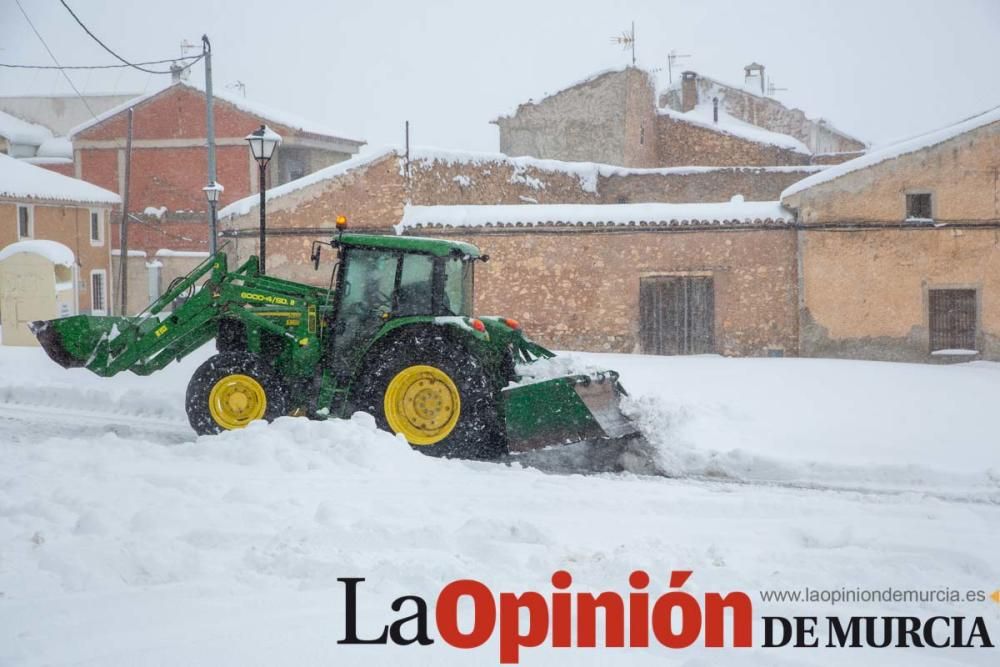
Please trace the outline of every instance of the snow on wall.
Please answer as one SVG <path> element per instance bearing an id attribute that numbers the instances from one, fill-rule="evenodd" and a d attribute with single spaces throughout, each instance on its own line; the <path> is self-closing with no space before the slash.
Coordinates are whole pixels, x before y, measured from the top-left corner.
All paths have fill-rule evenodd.
<path id="1" fill-rule="evenodd" d="M 512 117 L 516 115 L 521 106 L 538 104 L 549 98 L 566 91 L 591 82 L 606 75 L 625 71 L 627 67 L 621 66 L 622 67 L 609 68 L 595 72 L 582 79 L 578 79 L 568 84 L 562 85 L 553 92 L 544 92 L 543 94 L 530 98 L 525 102 L 518 103 L 515 107 L 497 116 L 494 121 Z"/>
<path id="2" fill-rule="evenodd" d="M 75 256 L 71 249 L 61 243 L 49 240 L 37 240 L 33 239 L 13 243 L 0 250 L 0 262 L 16 254 L 23 253 L 28 253 L 40 255 L 44 257 L 54 264 L 62 266 L 71 267 L 75 265 Z"/>
<path id="3" fill-rule="evenodd" d="M 118 204 L 122 201 L 117 194 L 81 180 L 73 178 L 0 154 L 0 197 L 23 200 L 29 199 L 62 201 L 75 203 Z"/>
<path id="4" fill-rule="evenodd" d="M 265 196 L 266 202 L 336 177 L 354 170 L 365 167 L 379 160 L 388 155 L 399 154 L 397 150 L 389 148 L 375 151 L 340 162 L 279 186 L 267 190 Z M 259 194 L 255 193 L 232 203 L 221 209 L 217 215 L 220 220 L 232 217 L 246 215 L 259 204 Z"/>
<path id="5" fill-rule="evenodd" d="M 536 171 L 567 174 L 577 177 L 583 191 L 596 194 L 599 177 L 647 175 L 688 175 L 709 173 L 715 171 L 745 171 L 757 173 L 815 173 L 827 169 L 829 165 L 791 166 L 693 166 L 650 168 L 632 168 L 592 162 L 574 162 L 528 157 L 511 157 L 501 153 L 467 151 L 426 147 L 412 147 L 410 153 L 411 169 L 432 169 L 435 163 L 481 167 L 492 165 L 510 166 L 513 171 L 511 181 L 526 184 L 535 189 L 546 189 L 545 181 L 525 174 L 529 168 Z M 367 166 L 391 154 L 399 159 L 399 174 L 405 174 L 404 150 L 388 147 L 370 152 L 333 165 L 267 191 L 266 201 L 280 197 Z M 259 194 L 253 194 L 228 205 L 219 211 L 219 219 L 246 215 L 259 204 Z M 470 177 L 460 175 L 457 182 L 465 188 L 475 182 Z"/>
<path id="6" fill-rule="evenodd" d="M 783 224 L 794 223 L 794 215 L 778 202 L 746 202 L 735 196 L 732 201 L 721 203 L 687 203 L 683 204 L 661 203 L 627 204 L 477 205 L 406 206 L 400 223 L 394 227 L 398 235 L 409 229 L 425 227 L 530 227 L 548 225 L 606 226 L 650 226 Z"/>
<path id="7" fill-rule="evenodd" d="M 1000 106 L 988 111 L 943 128 L 922 134 L 872 151 L 860 157 L 830 167 L 822 172 L 806 178 L 791 185 L 781 193 L 781 200 L 819 184 L 828 182 L 852 172 L 931 147 L 966 133 L 994 123 L 1000 123 Z"/>

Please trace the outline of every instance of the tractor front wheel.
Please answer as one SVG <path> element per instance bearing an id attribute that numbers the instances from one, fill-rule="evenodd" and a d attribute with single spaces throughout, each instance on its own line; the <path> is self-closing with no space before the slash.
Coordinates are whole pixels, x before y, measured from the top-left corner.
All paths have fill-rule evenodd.
<path id="1" fill-rule="evenodd" d="M 258 356 L 243 352 L 237 353 L 228 352 L 215 355 L 202 364 L 195 372 L 187 387 L 186 408 L 190 424 L 199 435 L 216 434 L 226 430 L 242 428 L 254 420 L 265 419 L 269 421 L 286 414 L 287 404 L 287 394 L 281 381 L 273 370 Z"/>
<path id="2" fill-rule="evenodd" d="M 463 349 L 455 349 L 439 338 L 403 336 L 374 352 L 358 379 L 353 403 L 355 408 L 374 415 L 381 429 L 402 434 L 415 449 L 431 455 L 479 459 L 496 459 L 504 450 L 493 389 L 481 361 Z"/>

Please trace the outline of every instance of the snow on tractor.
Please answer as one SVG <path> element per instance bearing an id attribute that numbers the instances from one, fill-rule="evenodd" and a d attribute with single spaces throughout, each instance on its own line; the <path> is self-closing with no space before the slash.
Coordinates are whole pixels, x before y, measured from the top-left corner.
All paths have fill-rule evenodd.
<path id="1" fill-rule="evenodd" d="M 218 352 L 198 368 L 188 384 L 186 406 L 191 427 L 201 435 L 244 427 L 253 420 L 299 415 L 319 419 L 364 411 L 374 415 L 381 428 L 403 435 L 411 445 L 428 454 L 489 459 L 558 444 L 633 437 L 638 429 L 620 412 L 619 401 L 624 392 L 614 371 L 568 375 L 533 381 L 546 373 L 523 372 L 545 364 L 553 353 L 525 337 L 518 322 L 505 317 L 473 317 L 474 263 L 488 260 L 474 245 L 447 240 L 347 233 L 342 230 L 330 243 L 314 241 L 312 259 L 318 270 L 323 246 L 333 247 L 339 254 L 327 289 L 259 274 L 256 256 L 229 272 L 225 252 L 211 256 L 135 317 L 81 315 L 33 323 L 32 330 L 50 357 L 64 367 L 84 367 L 105 378 L 126 370 L 146 376 L 183 357 L 215 337 Z"/>

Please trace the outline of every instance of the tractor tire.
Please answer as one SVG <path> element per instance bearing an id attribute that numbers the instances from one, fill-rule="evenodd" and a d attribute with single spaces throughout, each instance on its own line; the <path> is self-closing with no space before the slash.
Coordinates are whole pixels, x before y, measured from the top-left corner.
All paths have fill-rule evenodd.
<path id="1" fill-rule="evenodd" d="M 188 384 L 186 399 L 186 409 L 191 426 L 200 435 L 208 435 L 245 427 L 249 422 L 258 419 L 270 421 L 287 414 L 288 393 L 282 381 L 270 366 L 258 356 L 247 352 L 224 352 L 211 357 L 196 370 Z"/>
<path id="2" fill-rule="evenodd" d="M 496 395 L 482 362 L 456 342 L 450 343 L 435 332 L 424 335 L 411 333 L 398 337 L 370 352 L 356 383 L 352 403 L 355 410 L 364 411 L 374 416 L 380 428 L 393 433 L 402 433 L 414 449 L 426 454 L 436 456 L 486 460 L 496 459 L 507 452 L 498 414 Z"/>

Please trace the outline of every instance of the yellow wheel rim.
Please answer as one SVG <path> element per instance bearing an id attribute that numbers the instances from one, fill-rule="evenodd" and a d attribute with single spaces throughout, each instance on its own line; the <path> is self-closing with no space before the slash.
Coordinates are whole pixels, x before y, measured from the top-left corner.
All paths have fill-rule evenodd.
<path id="1" fill-rule="evenodd" d="M 221 427 L 228 430 L 243 428 L 250 422 L 264 417 L 267 407 L 266 394 L 261 384 L 253 378 L 245 375 L 234 374 L 223 377 L 212 387 L 209 397 L 209 409 L 212 419 Z"/>
<path id="2" fill-rule="evenodd" d="M 390 427 L 396 433 L 402 433 L 411 445 L 432 445 L 446 438 L 453 430 L 460 416 L 461 404 L 457 387 L 446 373 L 435 367 L 424 365 L 415 365 L 400 371 L 390 382 L 384 395 L 384 411 Z"/>

